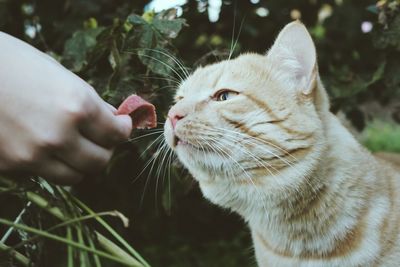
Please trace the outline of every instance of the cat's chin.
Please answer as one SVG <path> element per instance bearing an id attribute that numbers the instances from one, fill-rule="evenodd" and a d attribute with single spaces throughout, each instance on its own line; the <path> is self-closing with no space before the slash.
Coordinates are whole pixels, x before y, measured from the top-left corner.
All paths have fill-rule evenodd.
<path id="1" fill-rule="evenodd" d="M 184 144 L 179 144 L 175 147 L 175 151 L 179 159 L 187 169 L 191 172 L 195 172 L 196 170 L 200 170 L 204 171 L 208 173 L 213 170 L 214 171 L 223 168 L 224 162 L 219 155 L 215 153 L 195 146 L 188 143 L 182 143 Z"/>

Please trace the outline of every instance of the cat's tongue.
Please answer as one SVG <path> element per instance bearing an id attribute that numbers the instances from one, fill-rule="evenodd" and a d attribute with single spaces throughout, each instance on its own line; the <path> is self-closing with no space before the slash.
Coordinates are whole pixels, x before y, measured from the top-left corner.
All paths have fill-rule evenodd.
<path id="1" fill-rule="evenodd" d="M 138 129 L 153 128 L 157 126 L 157 120 L 154 105 L 144 100 L 140 97 L 136 95 L 132 95 L 125 99 L 119 107 L 117 111 L 117 115 L 131 115 L 133 123 L 133 128 Z"/>

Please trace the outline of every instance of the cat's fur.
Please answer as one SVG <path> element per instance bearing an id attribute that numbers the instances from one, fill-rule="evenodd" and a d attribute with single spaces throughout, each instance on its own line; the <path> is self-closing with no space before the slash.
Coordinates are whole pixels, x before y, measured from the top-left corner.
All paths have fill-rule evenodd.
<path id="1" fill-rule="evenodd" d="M 198 69 L 182 83 L 177 92 L 177 102 L 171 109 L 165 127 L 165 135 L 168 143 L 176 152 L 180 160 L 197 180 L 205 197 L 216 204 L 239 213 L 247 222 L 251 230 L 257 260 L 259 267 L 276 266 L 338 266 L 342 267 L 359 266 L 400 266 L 400 175 L 394 168 L 372 155 L 358 143 L 329 110 L 329 101 L 325 90 L 319 78 L 314 44 L 305 27 L 298 21 L 289 24 L 282 30 L 273 46 L 266 55 L 247 54 Z M 229 94 L 227 101 L 220 101 L 213 95 L 221 89 L 228 89 L 238 92 Z"/>

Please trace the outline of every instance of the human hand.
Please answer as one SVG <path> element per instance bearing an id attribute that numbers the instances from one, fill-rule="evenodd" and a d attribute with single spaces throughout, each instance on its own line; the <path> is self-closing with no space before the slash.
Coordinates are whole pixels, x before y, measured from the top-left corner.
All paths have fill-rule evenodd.
<path id="1" fill-rule="evenodd" d="M 0 172 L 14 174 L 19 173 L 40 175 L 57 183 L 68 184 L 76 182 L 91 173 L 99 171 L 104 167 L 111 157 L 113 147 L 122 141 L 128 138 L 132 129 L 132 121 L 128 115 L 116 115 L 115 109 L 102 100 L 91 86 L 50 57 L 29 45 L 4 33 L 0 32 Z"/>

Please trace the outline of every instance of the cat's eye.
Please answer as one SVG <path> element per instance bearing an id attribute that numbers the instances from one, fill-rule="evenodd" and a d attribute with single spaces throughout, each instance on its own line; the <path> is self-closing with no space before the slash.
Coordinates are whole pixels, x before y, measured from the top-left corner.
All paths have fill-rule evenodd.
<path id="1" fill-rule="evenodd" d="M 230 99 L 235 96 L 239 94 L 240 93 L 231 90 L 223 89 L 224 90 L 219 90 L 216 94 L 215 92 L 214 99 L 217 101 L 225 101 Z"/>

